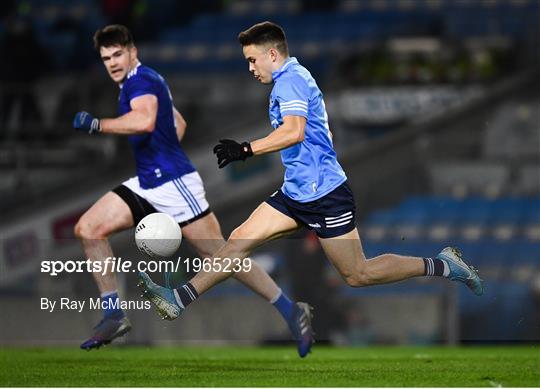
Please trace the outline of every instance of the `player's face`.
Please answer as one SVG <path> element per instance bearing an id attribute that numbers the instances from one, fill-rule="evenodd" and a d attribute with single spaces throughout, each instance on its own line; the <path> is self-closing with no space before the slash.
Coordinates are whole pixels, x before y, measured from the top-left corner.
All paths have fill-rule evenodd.
<path id="1" fill-rule="evenodd" d="M 275 61 L 276 61 L 276 53 L 275 49 L 270 48 L 263 46 L 255 45 L 251 45 L 243 46 L 243 54 L 249 64 L 249 70 L 257 80 L 264 84 L 272 83 L 272 73 Z"/>
<path id="2" fill-rule="evenodd" d="M 122 82 L 128 73 L 136 64 L 136 48 L 132 46 L 131 47 L 117 45 L 113 46 L 100 48 L 100 52 L 101 58 L 111 78 L 117 83 Z"/>

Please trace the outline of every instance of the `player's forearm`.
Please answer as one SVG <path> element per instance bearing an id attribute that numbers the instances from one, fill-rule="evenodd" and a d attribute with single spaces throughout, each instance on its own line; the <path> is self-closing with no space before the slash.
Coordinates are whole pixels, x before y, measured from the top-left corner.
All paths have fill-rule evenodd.
<path id="1" fill-rule="evenodd" d="M 266 137 L 261 139 L 256 140 L 250 143 L 254 156 L 277 151 L 284 149 L 301 142 L 304 140 L 304 129 L 290 126 L 284 124 L 276 129 Z"/>
<path id="2" fill-rule="evenodd" d="M 155 126 L 155 118 L 153 118 L 149 115 L 136 111 L 132 111 L 124 115 L 114 119 L 100 119 L 101 130 L 103 133 L 107 133 L 128 135 L 148 133 L 153 131 Z"/>

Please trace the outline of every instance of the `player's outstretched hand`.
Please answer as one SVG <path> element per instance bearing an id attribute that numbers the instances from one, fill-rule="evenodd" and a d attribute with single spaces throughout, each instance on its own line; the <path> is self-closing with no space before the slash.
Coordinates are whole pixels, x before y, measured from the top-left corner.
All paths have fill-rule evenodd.
<path id="1" fill-rule="evenodd" d="M 73 127 L 78 130 L 85 132 L 89 134 L 93 134 L 101 131 L 100 123 L 99 119 L 95 118 L 89 113 L 85 111 L 81 111 L 76 114 L 73 121 Z"/>
<path id="2" fill-rule="evenodd" d="M 253 156 L 253 154 L 250 143 L 248 142 L 239 143 L 233 140 L 229 139 L 221 139 L 219 144 L 216 145 L 213 150 L 214 154 L 216 154 L 218 160 L 218 164 L 219 168 L 223 168 L 228 164 L 233 161 L 241 160 L 243 161 L 249 157 Z"/>

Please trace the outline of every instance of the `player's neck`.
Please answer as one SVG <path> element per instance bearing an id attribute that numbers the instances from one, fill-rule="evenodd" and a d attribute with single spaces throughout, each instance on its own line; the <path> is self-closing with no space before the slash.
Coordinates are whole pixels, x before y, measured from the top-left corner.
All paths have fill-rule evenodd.
<path id="1" fill-rule="evenodd" d="M 132 62 L 130 67 L 128 73 L 134 70 L 136 67 L 140 65 L 140 61 L 138 59 L 134 59 Z"/>
<path id="2" fill-rule="evenodd" d="M 290 57 L 288 56 L 286 57 L 279 57 L 274 64 L 274 69 L 272 69 L 272 72 L 278 71 L 285 63 L 286 61 L 290 59 Z"/>
<path id="3" fill-rule="evenodd" d="M 135 68 L 141 64 L 138 59 L 135 59 L 131 64 L 129 67 L 127 72 L 124 78 L 119 82 L 117 84 L 121 89 L 123 85 L 123 84 L 128 77 L 128 76 Z"/>

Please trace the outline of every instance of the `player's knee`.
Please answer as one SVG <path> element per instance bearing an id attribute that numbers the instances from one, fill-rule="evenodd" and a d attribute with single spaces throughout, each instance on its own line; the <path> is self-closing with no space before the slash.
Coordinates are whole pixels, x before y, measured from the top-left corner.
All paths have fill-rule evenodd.
<path id="1" fill-rule="evenodd" d="M 74 235 L 79 239 L 83 239 L 85 234 L 86 234 L 86 230 L 84 226 L 83 220 L 82 218 L 78 220 L 78 221 L 74 227 Z"/>
<path id="2" fill-rule="evenodd" d="M 343 277 L 347 284 L 352 287 L 363 287 L 371 285 L 372 283 L 368 274 L 364 270 L 360 270 L 353 273 L 347 274 Z"/>
<path id="3" fill-rule="evenodd" d="M 233 231 L 227 241 L 227 245 L 235 251 L 240 252 L 247 250 L 249 247 L 249 240 L 248 236 L 246 232 L 242 226 L 240 226 Z"/>
<path id="4" fill-rule="evenodd" d="M 235 243 L 240 243 L 242 240 L 247 239 L 247 235 L 245 230 L 244 230 L 242 226 L 240 226 L 233 230 L 229 237 L 228 241 L 232 243 L 237 242 Z"/>
<path id="5" fill-rule="evenodd" d="M 108 230 L 106 226 L 102 224 L 93 224 L 83 216 L 77 223 L 74 228 L 74 232 L 75 236 L 79 239 L 83 239 L 87 240 L 94 239 L 102 239 L 108 236 Z"/>

